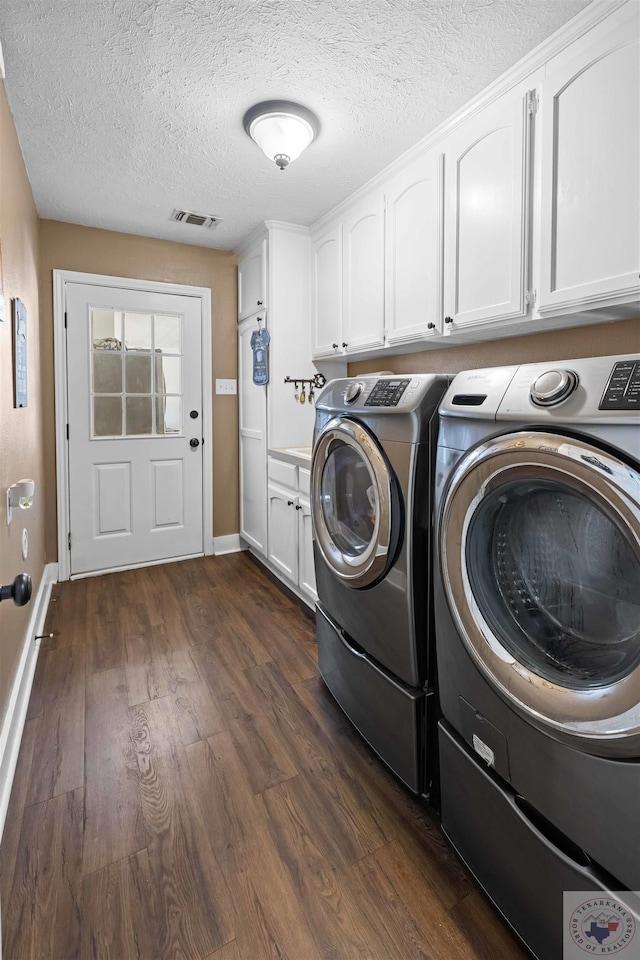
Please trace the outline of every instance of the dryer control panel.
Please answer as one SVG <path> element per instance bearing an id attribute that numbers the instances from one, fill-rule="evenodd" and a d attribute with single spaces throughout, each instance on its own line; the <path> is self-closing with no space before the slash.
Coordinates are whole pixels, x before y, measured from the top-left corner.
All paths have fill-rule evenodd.
<path id="1" fill-rule="evenodd" d="M 388 379 L 384 378 L 377 381 L 370 392 L 365 402 L 364 406 L 397 406 L 410 383 L 410 378 L 398 379 Z"/>

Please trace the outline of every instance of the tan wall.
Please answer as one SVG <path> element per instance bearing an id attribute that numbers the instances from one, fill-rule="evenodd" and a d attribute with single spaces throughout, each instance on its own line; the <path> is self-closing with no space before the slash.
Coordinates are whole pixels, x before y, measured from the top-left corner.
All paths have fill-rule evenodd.
<path id="1" fill-rule="evenodd" d="M 0 324 L 0 583 L 9 584 L 17 573 L 26 572 L 31 575 L 35 592 L 41 580 L 45 562 L 45 472 L 43 458 L 43 409 L 38 291 L 38 218 L 3 86 L 0 81 L 0 244 L 6 321 Z M 10 600 L 0 605 L 0 724 L 5 714 L 33 604 L 18 609 Z M 19 297 L 26 305 L 28 328 L 28 407 L 13 409 L 13 356 L 11 299 Z M 21 478 L 35 479 L 36 495 L 33 507 L 28 511 L 16 510 L 10 527 L 6 523 L 6 488 Z M 29 536 L 29 555 L 27 561 L 22 561 L 22 529 L 27 528 Z"/>
<path id="2" fill-rule="evenodd" d="M 351 377 L 384 369 L 396 373 L 456 373 L 460 370 L 548 360 L 553 361 L 583 357 L 600 356 L 640 352 L 640 319 L 629 319 L 562 330 L 550 331 L 488 342 L 463 345 L 365 361 L 349 364 L 348 370 Z"/>
<path id="3" fill-rule="evenodd" d="M 43 390 L 47 399 L 45 423 L 45 454 L 49 478 L 46 506 L 46 548 L 48 558 L 56 556 L 55 434 L 53 401 L 54 391 L 52 270 L 57 269 L 208 287 L 212 292 L 212 332 L 213 378 L 235 378 L 237 374 L 237 281 L 236 258 L 230 252 L 125 234 L 43 219 L 40 228 L 40 295 L 43 332 Z M 237 404 L 235 396 L 213 396 L 213 456 L 214 466 L 213 499 L 214 536 L 222 536 L 238 532 L 238 438 Z"/>

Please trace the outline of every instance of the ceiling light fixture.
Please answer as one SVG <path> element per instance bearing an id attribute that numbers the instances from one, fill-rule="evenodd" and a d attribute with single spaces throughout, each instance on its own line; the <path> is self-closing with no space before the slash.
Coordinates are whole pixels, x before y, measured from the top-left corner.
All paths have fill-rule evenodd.
<path id="1" fill-rule="evenodd" d="M 298 104 L 287 101 L 273 100 L 257 104 L 248 110 L 243 119 L 244 131 L 258 144 L 269 160 L 274 160 L 277 166 L 282 170 L 297 158 L 316 136 L 319 128 L 318 120 L 310 110 Z"/>

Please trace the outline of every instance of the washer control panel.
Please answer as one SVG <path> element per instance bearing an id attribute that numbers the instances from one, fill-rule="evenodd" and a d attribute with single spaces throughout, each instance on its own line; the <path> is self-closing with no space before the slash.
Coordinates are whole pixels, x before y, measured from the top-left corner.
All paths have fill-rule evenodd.
<path id="1" fill-rule="evenodd" d="M 619 410 L 640 409 L 640 363 L 631 360 L 618 362 L 614 365 L 598 408 L 600 410 Z"/>
<path id="2" fill-rule="evenodd" d="M 369 394 L 365 402 L 364 406 L 389 406 L 393 407 L 398 406 L 405 391 L 411 382 L 411 378 L 396 379 L 381 379 L 376 382 Z"/>

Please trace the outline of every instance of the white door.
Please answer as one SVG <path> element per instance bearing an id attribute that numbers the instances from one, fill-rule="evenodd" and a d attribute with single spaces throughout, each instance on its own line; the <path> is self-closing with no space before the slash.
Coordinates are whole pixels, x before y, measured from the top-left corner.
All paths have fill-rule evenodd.
<path id="1" fill-rule="evenodd" d="M 443 156 L 433 152 L 415 160 L 386 186 L 386 236 L 385 257 L 387 341 L 399 342 L 440 334 L 442 325 L 442 269 L 443 213 L 442 206 Z"/>
<path id="2" fill-rule="evenodd" d="M 239 318 L 243 319 L 266 307 L 267 239 L 260 241 L 260 245 L 240 260 L 238 267 L 238 296 Z"/>
<path id="3" fill-rule="evenodd" d="M 313 349 L 314 357 L 331 356 L 342 354 L 342 224 L 336 224 L 312 241 L 312 275 Z"/>
<path id="4" fill-rule="evenodd" d="M 345 218 L 343 226 L 344 248 L 343 260 L 344 270 L 343 302 L 344 306 L 344 338 L 343 347 L 349 352 L 384 344 L 384 195 L 380 192 L 352 209 Z"/>
<path id="5" fill-rule="evenodd" d="M 268 556 L 271 563 L 293 583 L 297 583 L 298 575 L 298 536 L 296 502 L 296 495 L 269 483 L 268 487 L 269 521 L 269 549 Z"/>
<path id="6" fill-rule="evenodd" d="M 606 21 L 597 29 L 598 40 L 569 61 L 564 53 L 548 66 L 541 99 L 542 127 L 542 244 L 540 310 L 549 312 L 570 304 L 583 305 L 631 294 L 637 298 L 640 257 L 640 234 L 638 218 L 640 199 L 640 51 L 638 39 L 639 6 L 635 3 L 620 13 L 625 19 L 611 32 Z"/>
<path id="7" fill-rule="evenodd" d="M 471 325 L 523 316 L 529 311 L 526 300 L 529 191 L 529 133 L 528 97 L 508 95 L 465 124 L 445 145 L 445 333 Z"/>
<path id="8" fill-rule="evenodd" d="M 267 463 L 266 444 L 267 410 L 266 396 L 267 386 L 253 383 L 253 353 L 251 347 L 251 337 L 259 328 L 256 317 L 240 322 L 238 329 L 239 434 L 240 458 L 240 534 L 249 545 L 262 555 L 266 555 L 267 547 Z M 265 315 L 259 314 L 263 321 Z"/>
<path id="9" fill-rule="evenodd" d="M 69 492 L 70 504 L 70 575 L 150 563 L 203 553 L 203 490 L 201 353 L 202 329 L 200 298 L 77 283 L 66 283 Z"/>
<path id="10" fill-rule="evenodd" d="M 299 496 L 296 508 L 298 516 L 298 583 L 301 590 L 314 605 L 317 597 L 313 547 L 312 514 L 309 498 Z"/>

